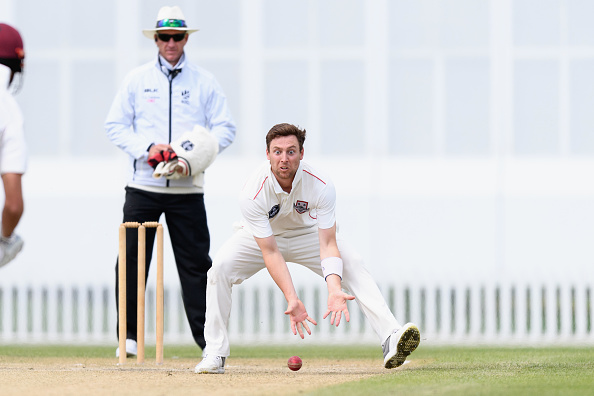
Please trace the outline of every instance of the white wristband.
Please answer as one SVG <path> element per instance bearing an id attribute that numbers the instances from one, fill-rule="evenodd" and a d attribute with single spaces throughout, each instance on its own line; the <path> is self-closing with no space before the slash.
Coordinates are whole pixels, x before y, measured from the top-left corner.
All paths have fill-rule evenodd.
<path id="1" fill-rule="evenodd" d="M 327 257 L 321 261 L 321 263 L 324 279 L 326 279 L 329 275 L 334 274 L 338 275 L 342 280 L 343 263 L 342 259 L 338 257 Z"/>

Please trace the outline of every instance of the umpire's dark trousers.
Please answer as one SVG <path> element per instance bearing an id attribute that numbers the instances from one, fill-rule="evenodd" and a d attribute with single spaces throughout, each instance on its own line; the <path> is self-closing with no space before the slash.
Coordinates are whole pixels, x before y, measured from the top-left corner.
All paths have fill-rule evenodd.
<path id="1" fill-rule="evenodd" d="M 181 285 L 183 302 L 194 340 L 203 350 L 205 346 L 204 333 L 206 301 L 207 272 L 213 264 L 209 255 L 210 241 L 203 194 L 199 193 L 187 194 L 171 194 L 150 192 L 131 187 L 126 187 L 126 196 L 123 211 L 123 222 L 134 222 L 159 221 L 160 216 L 164 214 L 170 237 Z M 138 241 L 137 228 L 128 228 L 126 235 L 127 245 L 126 249 L 127 319 L 127 338 L 137 340 L 137 255 Z M 146 228 L 146 278 L 148 278 L 156 230 L 155 228 Z M 118 301 L 118 264 L 116 260 L 116 305 Z"/>

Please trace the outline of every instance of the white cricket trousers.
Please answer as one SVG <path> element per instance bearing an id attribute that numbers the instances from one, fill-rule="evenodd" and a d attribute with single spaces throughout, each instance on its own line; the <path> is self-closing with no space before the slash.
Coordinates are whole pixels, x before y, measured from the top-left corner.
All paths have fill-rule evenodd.
<path id="1" fill-rule="evenodd" d="M 220 248 L 207 275 L 205 339 L 207 343 L 203 353 L 226 357 L 230 355 L 230 347 L 228 335 L 228 324 L 232 303 L 232 286 L 243 282 L 265 267 L 261 252 L 253 236 L 247 231 L 241 228 Z M 387 305 L 376 283 L 364 266 L 362 258 L 337 236 L 338 247 L 343 261 L 343 287 L 353 295 L 361 310 L 382 342 L 394 331 L 401 327 Z M 300 236 L 276 237 L 276 242 L 286 262 L 292 262 L 305 266 L 322 277 L 322 273 L 320 261 L 318 232 L 316 227 L 315 231 Z M 318 322 L 322 318 L 314 318 Z"/>

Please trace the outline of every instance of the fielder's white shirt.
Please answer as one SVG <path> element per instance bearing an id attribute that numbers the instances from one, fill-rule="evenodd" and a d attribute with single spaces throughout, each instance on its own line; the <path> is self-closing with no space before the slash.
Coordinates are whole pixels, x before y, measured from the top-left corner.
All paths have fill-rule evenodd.
<path id="1" fill-rule="evenodd" d="M 23 117 L 19 106 L 16 101 L 7 89 L 11 71 L 8 67 L 0 64 L 0 174 L 11 173 L 24 174 L 26 170 L 27 160 L 26 146 L 23 125 Z"/>
<path id="2" fill-rule="evenodd" d="M 327 229 L 332 227 L 335 223 L 336 194 L 333 182 L 302 160 L 295 176 L 290 193 L 283 191 L 271 169 L 270 163 L 266 162 L 254 173 L 249 177 L 240 194 L 239 205 L 243 216 L 242 225 L 256 237 L 263 238 L 273 235 L 280 236 L 302 235 L 313 231 L 317 232 L 318 228 Z"/>

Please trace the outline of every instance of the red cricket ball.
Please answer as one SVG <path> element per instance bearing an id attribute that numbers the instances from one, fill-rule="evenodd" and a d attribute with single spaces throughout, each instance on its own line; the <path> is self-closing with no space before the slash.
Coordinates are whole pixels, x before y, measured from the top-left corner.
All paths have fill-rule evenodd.
<path id="1" fill-rule="evenodd" d="M 300 357 L 296 356 L 292 356 L 288 361 L 288 366 L 290 370 L 294 371 L 298 371 L 302 366 L 302 361 Z"/>

